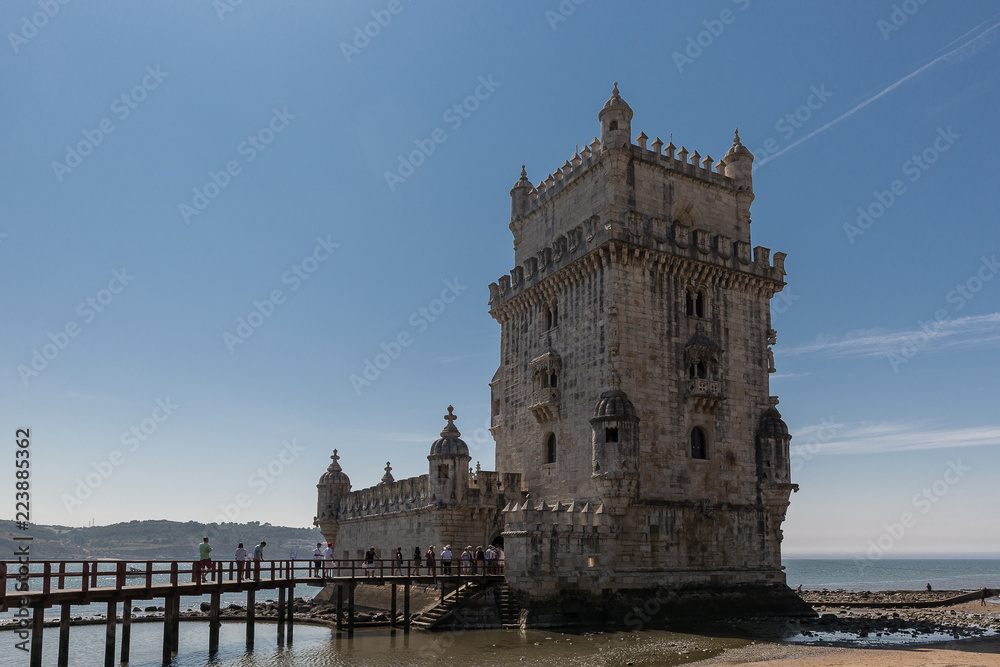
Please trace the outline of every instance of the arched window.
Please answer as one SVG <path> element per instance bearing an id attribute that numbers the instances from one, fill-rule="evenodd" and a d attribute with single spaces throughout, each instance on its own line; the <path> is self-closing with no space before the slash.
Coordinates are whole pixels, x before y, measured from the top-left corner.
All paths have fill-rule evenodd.
<path id="1" fill-rule="evenodd" d="M 707 437 L 705 431 L 699 426 L 695 426 L 691 432 L 691 455 L 693 459 L 701 459 L 703 460 L 708 458 L 707 451 Z"/>
<path id="2" fill-rule="evenodd" d="M 558 304 L 556 300 L 554 300 L 545 305 L 545 327 L 547 331 L 558 326 Z"/>
<path id="3" fill-rule="evenodd" d="M 549 386 L 553 388 L 557 387 L 558 383 L 558 381 L 557 374 L 554 372 L 550 374 L 549 379 Z"/>
<path id="4" fill-rule="evenodd" d="M 696 363 L 692 363 L 689 367 L 689 379 L 703 379 L 707 378 L 707 372 L 705 362 L 698 362 Z"/>
<path id="5" fill-rule="evenodd" d="M 556 442 L 556 436 L 551 432 L 547 437 L 545 443 L 545 452 L 546 456 L 545 463 L 555 463 L 557 455 Z"/>
<path id="6" fill-rule="evenodd" d="M 707 310 L 707 298 L 704 291 L 689 286 L 686 291 L 685 308 L 686 315 L 698 318 L 705 318 Z"/>
<path id="7" fill-rule="evenodd" d="M 617 427 L 607 427 L 605 431 L 605 442 L 610 443 L 617 443 L 619 440 L 619 432 Z"/>
<path id="8" fill-rule="evenodd" d="M 618 121 L 616 120 L 612 120 L 609 126 L 609 130 L 614 131 L 618 129 Z"/>

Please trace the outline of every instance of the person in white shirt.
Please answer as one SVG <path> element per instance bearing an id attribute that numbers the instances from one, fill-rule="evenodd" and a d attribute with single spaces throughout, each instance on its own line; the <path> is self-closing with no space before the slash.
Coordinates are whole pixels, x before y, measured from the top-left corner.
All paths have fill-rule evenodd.
<path id="1" fill-rule="evenodd" d="M 248 553 L 242 542 L 240 542 L 235 552 L 234 557 L 237 563 L 236 567 L 238 579 L 242 579 L 244 573 L 249 577 L 249 570 L 247 560 Z"/>
<path id="2" fill-rule="evenodd" d="M 324 571 L 324 576 L 332 576 L 332 570 L 336 565 L 333 554 L 332 543 L 327 543 L 327 547 L 324 551 L 325 566 Z M 326 574 L 329 570 L 330 575 Z"/>
<path id="3" fill-rule="evenodd" d="M 324 558 L 324 552 L 322 543 L 317 543 L 313 553 L 313 560 L 311 570 L 315 570 L 315 576 L 321 576 L 322 566 L 322 562 Z"/>
<path id="4" fill-rule="evenodd" d="M 446 545 L 440 556 L 441 557 L 443 572 L 444 575 L 451 575 L 451 568 L 452 552 L 450 549 L 450 545 Z"/>

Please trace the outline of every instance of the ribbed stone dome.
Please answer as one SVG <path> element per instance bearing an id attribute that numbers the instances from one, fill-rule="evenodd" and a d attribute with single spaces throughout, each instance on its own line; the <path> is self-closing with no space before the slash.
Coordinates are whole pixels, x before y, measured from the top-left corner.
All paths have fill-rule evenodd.
<path id="1" fill-rule="evenodd" d="M 733 144 L 724 157 L 724 161 L 728 163 L 735 159 L 749 157 L 751 160 L 753 157 L 752 153 L 741 143 L 737 128 L 735 135 Z"/>
<path id="2" fill-rule="evenodd" d="M 614 107 L 618 107 L 629 110 L 631 113 L 631 108 L 621 97 L 617 87 L 617 82 L 615 82 L 612 95 L 605 104 L 602 110 L 605 110 Z"/>
<path id="3" fill-rule="evenodd" d="M 321 477 L 319 481 L 319 485 L 329 486 L 330 485 L 345 485 L 350 488 L 351 483 L 349 477 L 343 472 L 338 460 L 340 458 L 336 449 L 331 457 L 332 461 L 327 470 Z"/>
<path id="4" fill-rule="evenodd" d="M 757 435 L 762 437 L 775 436 L 786 436 L 789 434 L 788 427 L 782 419 L 778 410 L 772 406 L 762 415 L 759 425 Z"/>
<path id="5" fill-rule="evenodd" d="M 637 416 L 636 411 L 634 406 L 625 393 L 619 389 L 616 388 L 602 393 L 600 398 L 595 407 L 594 416 L 595 419 L 635 419 Z"/>
<path id="6" fill-rule="evenodd" d="M 447 425 L 440 434 L 441 437 L 432 444 L 429 457 L 469 457 L 469 449 L 465 442 L 460 438 L 461 434 L 454 424 L 457 417 L 453 412 L 453 406 L 448 406 L 448 414 L 444 418 L 449 421 Z"/>

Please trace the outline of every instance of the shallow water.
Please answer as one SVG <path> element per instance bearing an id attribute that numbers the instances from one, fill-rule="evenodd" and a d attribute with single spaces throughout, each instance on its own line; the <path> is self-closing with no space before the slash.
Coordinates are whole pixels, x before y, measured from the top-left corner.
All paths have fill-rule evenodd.
<path id="1" fill-rule="evenodd" d="M 219 654 L 210 658 L 207 651 L 208 627 L 204 622 L 183 622 L 180 627 L 180 651 L 171 666 L 256 667 L 299 666 L 333 667 L 366 665 L 388 667 L 435 663 L 461 665 L 465 667 L 484 665 L 564 665 L 593 666 L 638 664 L 679 665 L 717 655 L 725 648 L 746 645 L 747 641 L 659 631 L 577 634 L 528 630 L 494 630 L 434 633 L 419 632 L 391 634 L 389 630 L 357 631 L 352 639 L 325 627 L 296 625 L 293 647 L 277 647 L 275 624 L 257 623 L 254 652 L 245 651 L 245 623 L 224 623 L 221 630 Z M 104 625 L 75 627 L 71 631 L 71 666 L 88 667 L 102 663 L 104 652 Z M 148 623 L 133 625 L 130 667 L 160 665 L 162 624 Z M 27 653 L 7 649 L 13 646 L 16 635 L 6 631 L 0 634 L 0 667 L 27 666 Z M 45 665 L 54 664 L 57 653 L 58 629 L 45 630 L 43 655 Z"/>

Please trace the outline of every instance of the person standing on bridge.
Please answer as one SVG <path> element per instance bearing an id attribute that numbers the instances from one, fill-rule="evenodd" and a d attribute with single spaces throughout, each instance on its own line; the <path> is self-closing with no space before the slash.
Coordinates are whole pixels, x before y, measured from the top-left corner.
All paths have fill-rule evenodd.
<path id="1" fill-rule="evenodd" d="M 234 557 L 236 562 L 236 566 L 238 579 L 241 579 L 245 576 L 249 577 L 249 572 L 247 560 L 248 553 L 242 542 L 240 542 L 235 552 Z"/>
<path id="2" fill-rule="evenodd" d="M 425 553 L 424 558 L 425 558 L 428 576 L 434 576 L 435 572 L 435 546 L 431 545 Z"/>
<path id="3" fill-rule="evenodd" d="M 404 558 L 402 552 L 401 547 L 397 547 L 397 550 L 395 554 L 394 559 L 393 565 L 392 574 L 402 576 L 403 572 L 402 570 Z"/>
<path id="4" fill-rule="evenodd" d="M 313 553 L 313 560 L 312 567 L 315 571 L 315 576 L 321 576 L 322 563 L 324 556 L 322 543 L 317 543 Z"/>
<path id="5" fill-rule="evenodd" d="M 328 576 L 327 571 L 331 572 L 329 576 L 333 576 L 333 570 L 335 565 L 332 547 L 332 543 L 328 543 L 324 551 L 324 577 Z"/>
<path id="6" fill-rule="evenodd" d="M 199 551 L 199 571 L 201 575 L 201 581 L 203 582 L 207 581 L 208 572 L 211 571 L 212 563 L 209 555 L 213 548 L 209 544 L 209 537 L 204 537 L 202 543 L 198 545 Z"/>
<path id="7" fill-rule="evenodd" d="M 419 571 L 422 557 L 421 552 L 419 546 L 415 546 L 412 558 L 413 564 L 413 576 L 419 576 Z"/>
<path id="8" fill-rule="evenodd" d="M 253 560 L 256 562 L 254 566 L 255 570 L 255 578 L 259 578 L 259 570 L 264 559 L 264 547 L 266 547 L 266 541 L 261 541 L 258 545 L 254 547 L 253 554 Z"/>
<path id="9" fill-rule="evenodd" d="M 451 575 L 451 570 L 452 553 L 450 545 L 446 545 L 444 549 L 441 554 L 442 569 L 444 575 Z"/>

